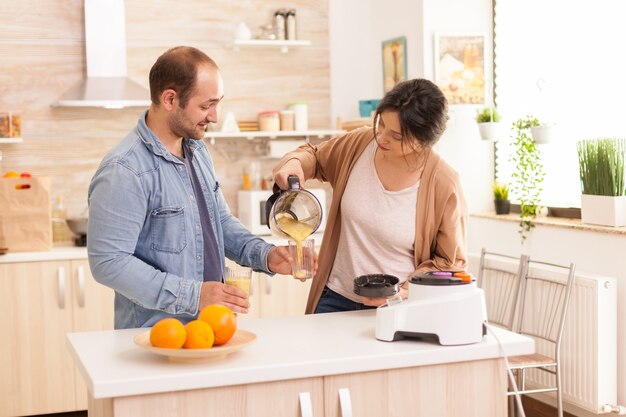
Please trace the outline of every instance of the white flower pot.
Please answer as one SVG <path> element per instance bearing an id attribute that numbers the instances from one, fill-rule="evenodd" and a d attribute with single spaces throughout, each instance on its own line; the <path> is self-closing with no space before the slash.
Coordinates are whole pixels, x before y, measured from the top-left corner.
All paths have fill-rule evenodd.
<path id="1" fill-rule="evenodd" d="M 544 125 L 540 126 L 531 126 L 531 134 L 535 143 L 540 144 L 545 144 L 550 143 L 553 139 L 556 130 L 554 125 Z"/>
<path id="2" fill-rule="evenodd" d="M 481 138 L 481 139 L 486 140 L 497 140 L 501 138 L 501 130 L 499 122 L 484 122 L 482 123 L 478 123 L 477 122 Z"/>
<path id="3" fill-rule="evenodd" d="M 608 196 L 588 195 L 582 194 L 581 199 L 581 206 L 582 222 L 584 223 L 608 226 L 626 226 L 626 196 L 618 196 L 616 197 Z"/>

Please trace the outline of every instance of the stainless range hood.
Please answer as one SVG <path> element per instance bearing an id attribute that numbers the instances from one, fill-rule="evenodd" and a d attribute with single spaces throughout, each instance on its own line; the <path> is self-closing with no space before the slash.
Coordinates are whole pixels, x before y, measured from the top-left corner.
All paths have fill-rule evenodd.
<path id="1" fill-rule="evenodd" d="M 126 45 L 124 0 L 84 0 L 87 77 L 69 90 L 59 99 L 55 106 L 62 107 L 95 107 L 106 108 L 147 107 L 151 104 L 149 91 L 135 82 L 127 78 Z"/>

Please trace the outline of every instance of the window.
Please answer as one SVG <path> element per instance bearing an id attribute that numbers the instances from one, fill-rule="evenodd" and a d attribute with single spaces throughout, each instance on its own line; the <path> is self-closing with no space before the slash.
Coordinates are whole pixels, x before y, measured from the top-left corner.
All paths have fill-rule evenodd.
<path id="1" fill-rule="evenodd" d="M 552 143 L 539 146 L 546 173 L 542 202 L 546 205 L 556 207 L 580 207 L 580 190 L 576 144 L 578 140 L 601 137 L 626 137 L 626 26 L 623 22 L 626 17 L 626 1 L 622 0 L 528 0 L 524 1 L 496 0 L 494 18 L 495 91 L 497 107 L 508 127 L 515 120 L 532 114 L 541 121 L 555 123 L 558 130 L 558 136 Z M 512 149 L 509 138 L 497 142 L 496 163 L 496 177 L 498 181 L 509 182 L 513 166 L 509 160 Z"/>

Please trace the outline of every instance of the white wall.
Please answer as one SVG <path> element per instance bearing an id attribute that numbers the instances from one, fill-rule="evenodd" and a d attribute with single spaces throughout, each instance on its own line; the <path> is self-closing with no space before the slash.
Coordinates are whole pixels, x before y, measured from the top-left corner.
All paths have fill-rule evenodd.
<path id="1" fill-rule="evenodd" d="M 486 50 L 487 74 L 491 73 L 491 0 L 469 0 L 462 2 L 455 0 L 390 0 L 383 2 L 372 0 L 329 0 L 329 17 L 331 72 L 331 112 L 333 120 L 338 116 L 345 120 L 358 117 L 358 99 L 382 98 L 382 41 L 404 35 L 407 39 L 408 76 L 412 78 L 421 77 L 433 80 L 433 37 L 435 32 L 481 32 L 487 35 Z M 477 108 L 473 106 L 452 106 L 450 110 L 448 129 L 437 146 L 438 152 L 460 172 L 470 210 L 477 212 L 492 210 L 491 186 L 493 175 L 493 143 L 480 140 L 477 127 L 473 119 Z"/>

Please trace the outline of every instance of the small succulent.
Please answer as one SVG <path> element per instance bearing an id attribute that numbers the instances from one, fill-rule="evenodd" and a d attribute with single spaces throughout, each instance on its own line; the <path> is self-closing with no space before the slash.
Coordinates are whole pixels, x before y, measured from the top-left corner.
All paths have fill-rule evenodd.
<path id="1" fill-rule="evenodd" d="M 493 190 L 494 199 L 497 200 L 508 200 L 509 189 L 507 184 L 502 184 L 495 182 L 494 183 L 492 188 Z"/>
<path id="2" fill-rule="evenodd" d="M 500 122 L 500 116 L 496 109 L 490 107 L 486 107 L 481 110 L 477 112 L 476 119 L 476 123 L 496 122 Z"/>

